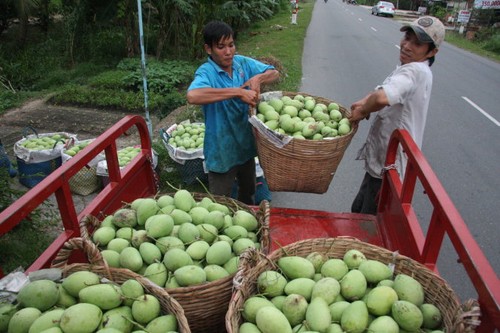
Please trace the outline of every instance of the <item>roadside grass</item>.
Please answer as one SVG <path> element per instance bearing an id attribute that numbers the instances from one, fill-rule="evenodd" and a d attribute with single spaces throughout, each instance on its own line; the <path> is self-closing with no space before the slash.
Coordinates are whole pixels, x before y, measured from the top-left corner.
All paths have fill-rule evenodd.
<path id="1" fill-rule="evenodd" d="M 237 52 L 244 55 L 259 58 L 273 57 L 279 60 L 283 68 L 281 78 L 277 84 L 273 86 L 276 90 L 291 91 L 297 91 L 300 86 L 302 74 L 302 63 L 303 44 L 312 15 L 314 5 L 314 1 L 300 2 L 300 8 L 297 19 L 297 25 L 291 25 L 291 13 L 287 11 L 281 12 L 268 21 L 256 23 L 251 29 L 243 34 L 238 36 L 236 43 Z"/>
<path id="2" fill-rule="evenodd" d="M 486 42 L 471 41 L 465 38 L 464 34 L 460 34 L 456 31 L 447 31 L 445 38 L 445 41 L 455 46 L 491 60 L 498 62 L 500 62 L 500 54 L 490 51 L 486 50 L 483 48 Z"/>

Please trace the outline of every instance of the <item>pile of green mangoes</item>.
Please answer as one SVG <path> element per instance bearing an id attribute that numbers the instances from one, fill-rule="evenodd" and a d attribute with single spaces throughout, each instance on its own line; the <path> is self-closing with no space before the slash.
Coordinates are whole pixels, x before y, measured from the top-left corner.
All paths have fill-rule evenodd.
<path id="1" fill-rule="evenodd" d="M 90 144 L 93 141 L 91 140 L 85 140 L 75 144 L 71 147 L 69 147 L 63 150 L 63 153 L 68 155 L 70 156 L 74 156 L 80 151 Z"/>
<path id="2" fill-rule="evenodd" d="M 346 252 L 343 258 L 331 258 L 315 251 L 305 257 L 289 255 L 279 258 L 276 263 L 279 270 L 265 270 L 259 274 L 256 283 L 258 293 L 246 299 L 243 305 L 242 316 L 244 320 L 239 329 L 240 333 L 260 332 L 265 333 L 316 333 L 360 333 L 364 332 L 377 333 L 426 332 L 443 333 L 442 314 L 435 305 L 424 302 L 425 292 L 421 284 L 411 276 L 402 273 L 394 275 L 389 266 L 377 260 L 367 259 L 361 251 L 352 248 Z"/>
<path id="3" fill-rule="evenodd" d="M 59 282 L 46 279 L 34 280 L 23 286 L 17 295 L 15 304 L 8 303 L 0 304 L 0 332 L 13 333 L 90 333 L 94 332 L 105 333 L 120 332 L 124 333 L 139 332 L 155 333 L 176 332 L 178 328 L 177 318 L 172 314 L 164 313 L 159 298 L 144 291 L 144 287 L 136 279 L 129 279 L 120 285 L 113 283 L 103 282 L 98 274 L 88 271 L 75 271 Z"/>
<path id="4" fill-rule="evenodd" d="M 119 161 L 119 167 L 123 167 L 127 165 L 132 159 L 136 157 L 141 150 L 141 148 L 140 147 L 136 147 L 128 146 L 117 151 L 118 163 Z"/>
<path id="5" fill-rule="evenodd" d="M 188 151 L 203 149 L 205 130 L 205 123 L 182 123 L 177 125 L 170 135 L 168 142 L 172 147 Z"/>
<path id="6" fill-rule="evenodd" d="M 91 236 L 94 243 L 98 245 L 103 258 L 109 266 L 129 269 L 144 276 L 161 287 L 173 288 L 197 285 L 227 277 L 235 273 L 239 264 L 239 255 L 249 247 L 260 248 L 258 234 L 259 223 L 255 215 L 243 209 L 239 209 L 233 212 L 227 205 L 216 202 L 207 196 L 198 201 L 195 200 L 192 193 L 184 189 L 180 189 L 171 195 L 165 194 L 155 198 L 138 198 L 127 206 L 121 208 L 105 218 Z"/>
<path id="7" fill-rule="evenodd" d="M 24 141 L 20 142 L 20 145 L 25 148 L 31 150 L 49 150 L 53 149 L 55 145 L 63 145 L 68 139 L 67 135 L 61 134 L 55 134 L 51 135 L 42 135 L 34 137 L 26 138 Z"/>
<path id="8" fill-rule="evenodd" d="M 327 105 L 316 101 L 315 97 L 298 94 L 292 97 L 286 95 L 280 98 L 275 97 L 258 103 L 256 117 L 264 123 L 269 128 L 279 133 L 289 135 L 298 139 L 303 139 L 320 140 L 326 138 L 332 138 L 349 134 L 351 131 L 351 125 L 348 118 L 344 117 L 340 110 L 338 103 L 332 102 Z"/>

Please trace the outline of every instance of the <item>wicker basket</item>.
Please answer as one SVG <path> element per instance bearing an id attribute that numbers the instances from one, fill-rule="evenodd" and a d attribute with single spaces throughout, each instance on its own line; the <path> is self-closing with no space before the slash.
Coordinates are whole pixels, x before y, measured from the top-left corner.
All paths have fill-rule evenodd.
<path id="1" fill-rule="evenodd" d="M 304 257 L 313 252 L 325 253 L 330 258 L 342 258 L 347 250 L 354 249 L 360 250 L 369 259 L 377 260 L 387 264 L 394 263 L 394 274 L 403 273 L 411 276 L 421 283 L 425 291 L 425 302 L 431 303 L 437 306 L 441 311 L 446 332 L 474 332 L 479 323 L 479 307 L 475 301 L 468 301 L 462 308 L 456 295 L 447 282 L 423 265 L 408 257 L 400 255 L 383 248 L 348 237 L 340 237 L 336 238 L 321 238 L 305 240 L 293 243 L 274 251 L 267 257 L 255 251 L 246 251 L 241 261 L 240 268 L 234 279 L 235 288 L 226 317 L 226 328 L 228 333 L 237 333 L 243 321 L 241 310 L 246 299 L 253 295 L 257 294 L 256 282 L 259 275 L 266 270 L 277 268 L 276 262 L 282 257 L 295 255 Z"/>
<path id="2" fill-rule="evenodd" d="M 327 191 L 339 164 L 346 150 L 357 130 L 357 126 L 353 125 L 350 133 L 346 135 L 337 137 L 331 139 L 315 140 L 291 139 L 291 141 L 282 147 L 276 145 L 269 137 L 277 133 L 268 129 L 269 133 L 263 134 L 260 129 L 254 127 L 254 133 L 256 141 L 259 159 L 267 181 L 271 191 L 281 191 L 315 193 L 321 194 Z M 316 101 L 327 105 L 334 101 L 325 98 L 314 96 L 300 92 L 280 92 L 284 96 L 293 97 L 298 94 L 314 97 Z M 340 111 L 344 117 L 350 112 L 344 107 L 340 105 Z"/>
<path id="3" fill-rule="evenodd" d="M 225 322 L 225 315 L 228 309 L 230 298 L 231 300 L 234 273 L 230 276 L 204 284 L 195 286 L 174 288 L 167 289 L 169 294 L 176 299 L 183 308 L 192 332 L 212 332 L 217 333 L 224 332 Z M 201 193 L 192 193 L 195 200 L 200 201 L 205 197 L 209 197 L 215 202 L 226 205 L 233 210 L 241 209 L 250 212 L 256 216 L 260 226 L 258 233 L 262 251 L 266 253 L 270 249 L 269 230 L 269 217 L 270 211 L 269 202 L 262 201 L 257 211 L 242 202 L 227 197 Z M 94 218 L 87 218 L 81 221 L 81 232 L 83 237 L 90 239 L 89 231 L 97 227 L 100 222 Z M 96 246 L 86 250 L 88 256 L 94 258 L 91 262 L 103 262 L 102 256 Z"/>
<path id="4" fill-rule="evenodd" d="M 142 276 L 126 269 L 109 268 L 103 260 L 89 263 L 77 263 L 69 264 L 69 258 L 74 250 L 82 250 L 91 253 L 99 250 L 90 241 L 83 238 L 73 238 L 66 242 L 61 250 L 56 256 L 52 264 L 52 268 L 60 268 L 64 277 L 78 271 L 88 271 L 93 272 L 102 277 L 121 285 L 121 284 L 130 279 L 137 280 L 143 287 L 146 293 L 154 296 L 159 300 L 163 314 L 172 314 L 177 318 L 178 330 L 181 333 L 191 333 L 187 319 L 181 306 L 165 289 L 158 286 Z"/>

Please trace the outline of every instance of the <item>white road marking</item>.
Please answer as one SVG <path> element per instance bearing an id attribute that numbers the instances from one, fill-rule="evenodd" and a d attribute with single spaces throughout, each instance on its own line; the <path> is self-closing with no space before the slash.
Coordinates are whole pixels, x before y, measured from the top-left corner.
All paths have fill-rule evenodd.
<path id="1" fill-rule="evenodd" d="M 370 27 L 372 30 L 376 32 L 377 31 L 374 27 Z"/>
<path id="2" fill-rule="evenodd" d="M 495 125 L 500 126 L 500 122 L 498 121 L 485 111 L 472 101 L 466 97 L 464 96 L 462 96 L 462 98 L 477 110 L 480 112 L 487 118 L 495 124 Z"/>
<path id="3" fill-rule="evenodd" d="M 363 20 L 360 18 L 358 18 L 358 21 L 362 22 Z"/>
<path id="4" fill-rule="evenodd" d="M 395 44 L 397 45 L 394 46 L 398 49 L 400 49 L 400 45 Z"/>

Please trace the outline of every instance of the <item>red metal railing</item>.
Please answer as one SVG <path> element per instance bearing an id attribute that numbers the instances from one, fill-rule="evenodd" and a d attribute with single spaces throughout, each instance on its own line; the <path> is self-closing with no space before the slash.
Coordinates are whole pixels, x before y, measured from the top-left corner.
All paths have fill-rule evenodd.
<path id="1" fill-rule="evenodd" d="M 87 215 L 98 216 L 105 214 L 109 214 L 119 208 L 123 203 L 139 197 L 150 196 L 156 194 L 157 186 L 151 161 L 151 144 L 146 122 L 141 116 L 130 116 L 125 117 L 107 130 L 90 144 L 31 189 L 6 209 L 0 213 L 0 236 L 5 234 L 18 224 L 54 193 L 64 230 L 33 264 L 27 270 L 28 272 L 50 266 L 50 262 L 68 239 L 80 236 L 79 222 Z M 86 167 L 88 163 L 104 150 L 108 167 L 109 183 L 81 212 L 77 214 L 70 188 L 69 181 L 77 172 Z M 119 167 L 117 153 L 117 139 L 134 126 L 138 129 L 141 145 L 141 152 L 122 171 Z"/>
<path id="2" fill-rule="evenodd" d="M 385 238 L 386 247 L 392 250 L 396 250 L 423 263 L 431 269 L 435 270 L 439 252 L 445 235 L 449 237 L 478 294 L 478 301 L 481 307 L 481 325 L 476 332 L 494 332 L 496 327 L 500 331 L 500 280 L 471 234 L 467 226 L 439 180 L 423 155 L 407 131 L 403 130 L 398 130 L 393 133 L 390 141 L 386 161 L 387 166 L 394 164 L 396 160 L 397 151 L 400 144 L 408 157 L 408 162 L 402 183 L 399 174 L 396 169 L 389 169 L 384 175 L 377 217 Z M 417 179 L 420 181 L 433 207 L 432 215 L 426 237 L 423 233 L 412 206 L 412 201 Z"/>

